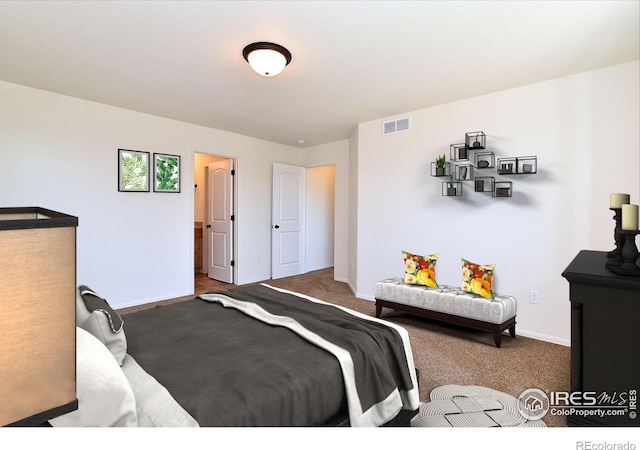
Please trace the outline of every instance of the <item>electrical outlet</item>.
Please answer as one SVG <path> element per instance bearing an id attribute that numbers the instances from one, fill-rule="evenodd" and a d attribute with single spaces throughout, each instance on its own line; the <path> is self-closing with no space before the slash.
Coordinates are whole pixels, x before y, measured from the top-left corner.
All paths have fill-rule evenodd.
<path id="1" fill-rule="evenodd" d="M 540 302 L 540 292 L 537 290 L 530 290 L 530 297 L 529 299 L 530 303 L 535 304 L 539 304 Z"/>

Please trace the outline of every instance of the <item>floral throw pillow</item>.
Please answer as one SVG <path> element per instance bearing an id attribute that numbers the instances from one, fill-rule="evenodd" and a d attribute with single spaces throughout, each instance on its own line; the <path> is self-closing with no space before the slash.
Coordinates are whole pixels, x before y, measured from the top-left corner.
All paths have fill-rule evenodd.
<path id="1" fill-rule="evenodd" d="M 435 277 L 435 268 L 438 254 L 433 254 L 424 256 L 418 255 L 403 251 L 403 256 L 405 268 L 404 279 L 403 278 L 404 283 L 408 284 L 423 285 L 429 287 L 438 287 Z"/>
<path id="2" fill-rule="evenodd" d="M 491 264 L 481 265 L 462 259 L 462 284 L 461 289 L 464 291 L 473 293 L 489 299 L 494 299 L 493 287 L 492 286 L 495 264 Z"/>

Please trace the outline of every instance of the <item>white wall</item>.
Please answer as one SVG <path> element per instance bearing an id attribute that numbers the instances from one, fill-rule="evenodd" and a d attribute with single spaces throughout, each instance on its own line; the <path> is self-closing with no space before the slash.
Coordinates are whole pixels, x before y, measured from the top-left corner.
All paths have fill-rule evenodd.
<path id="1" fill-rule="evenodd" d="M 238 245 L 237 266 L 239 284 L 270 279 L 271 193 L 272 165 L 274 161 L 303 165 L 304 153 L 298 149 L 217 130 L 135 112 L 0 81 L 0 206 L 39 206 L 78 216 L 79 220 L 77 247 L 77 280 L 92 287 L 107 298 L 115 308 L 192 294 L 193 288 L 194 152 L 208 153 L 238 158 L 238 233 L 242 238 Z M 122 193 L 117 191 L 117 148 L 123 148 L 181 155 L 182 161 L 182 190 L 180 194 L 140 193 Z M 263 254 L 262 263 L 256 263 L 256 254 Z"/>
<path id="2" fill-rule="evenodd" d="M 325 165 L 307 168 L 306 180 L 306 271 L 312 271 L 334 266 L 334 238 L 335 216 L 335 165 Z"/>
<path id="3" fill-rule="evenodd" d="M 609 194 L 615 192 L 630 193 L 633 204 L 640 202 L 640 90 L 639 61 L 399 115 L 412 117 L 412 131 L 382 136 L 382 122 L 391 118 L 360 124 L 357 135 L 357 243 L 357 268 L 355 281 L 350 271 L 350 284 L 357 286 L 356 296 L 372 299 L 375 282 L 383 278 L 403 275 L 401 250 L 424 254 L 439 253 L 436 274 L 438 283 L 459 285 L 461 275 L 460 260 L 465 258 L 478 263 L 496 263 L 495 286 L 497 292 L 514 295 L 518 300 L 518 333 L 565 344 L 570 342 L 569 287 L 561 273 L 581 249 L 609 251 L 614 247 L 612 213 L 609 209 Z M 450 144 L 463 142 L 465 133 L 480 130 L 487 134 L 487 147 L 499 156 L 538 156 L 538 174 L 495 177 L 513 181 L 514 197 L 496 198 L 473 192 L 472 182 L 464 182 L 462 197 L 441 197 L 441 179 L 430 176 L 429 166 L 438 154 L 449 153 Z M 540 305 L 529 304 L 530 289 L 540 290 Z"/>

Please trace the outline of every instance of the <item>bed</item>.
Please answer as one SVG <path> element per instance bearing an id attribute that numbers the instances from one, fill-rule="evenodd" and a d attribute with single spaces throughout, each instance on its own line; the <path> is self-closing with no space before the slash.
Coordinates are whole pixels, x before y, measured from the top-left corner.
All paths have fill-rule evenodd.
<path id="1" fill-rule="evenodd" d="M 86 286 L 78 288 L 77 305 L 78 362 L 77 367 L 79 410 L 51 421 L 53 426 L 254 426 L 362 426 L 407 425 L 419 406 L 417 377 L 407 331 L 400 326 L 304 295 L 262 284 L 200 295 L 190 300 L 119 316 L 99 295 Z M 106 349 L 114 363 L 106 370 L 93 360 Z M 108 398 L 115 406 L 92 408 L 97 399 Z M 119 380 L 113 383 L 91 379 L 108 373 Z M 111 384 L 124 385 L 123 393 L 116 395 L 109 391 Z M 81 354 L 89 353 L 91 361 L 83 363 Z M 82 350 L 88 340 L 92 348 Z M 94 340 L 103 346 L 99 353 Z"/>

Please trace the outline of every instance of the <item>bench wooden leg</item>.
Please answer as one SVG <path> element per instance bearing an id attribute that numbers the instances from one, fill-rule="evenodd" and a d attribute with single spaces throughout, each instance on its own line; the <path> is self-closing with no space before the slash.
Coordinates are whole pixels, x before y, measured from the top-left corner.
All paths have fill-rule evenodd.
<path id="1" fill-rule="evenodd" d="M 497 348 L 500 348 L 501 346 L 501 341 L 502 333 L 500 332 L 494 332 L 493 335 L 495 344 Z"/>
<path id="2" fill-rule="evenodd" d="M 382 310 L 382 306 L 376 305 L 376 312 L 375 317 L 378 318 L 380 317 Z"/>
<path id="3" fill-rule="evenodd" d="M 493 334 L 495 343 L 497 348 L 501 348 L 501 342 L 502 332 L 494 332 Z M 515 328 L 515 324 L 508 328 L 509 333 L 512 338 L 516 338 Z"/>

